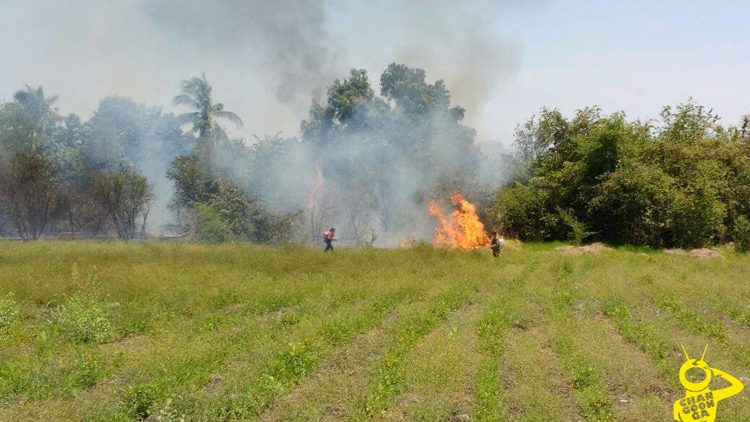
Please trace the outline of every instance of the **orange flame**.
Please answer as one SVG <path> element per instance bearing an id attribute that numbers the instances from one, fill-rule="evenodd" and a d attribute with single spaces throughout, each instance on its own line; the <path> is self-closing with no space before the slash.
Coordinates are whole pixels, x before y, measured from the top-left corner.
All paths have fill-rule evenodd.
<path id="1" fill-rule="evenodd" d="M 472 249 L 481 246 L 489 245 L 490 241 L 482 223 L 479 219 L 476 213 L 476 207 L 459 193 L 456 192 L 451 195 L 451 204 L 457 209 L 448 217 L 444 214 L 438 205 L 434 200 L 429 200 L 428 205 L 428 210 L 430 214 L 437 218 L 438 222 L 435 228 L 432 242 L 433 246 L 442 247 L 452 247 L 460 249 Z"/>

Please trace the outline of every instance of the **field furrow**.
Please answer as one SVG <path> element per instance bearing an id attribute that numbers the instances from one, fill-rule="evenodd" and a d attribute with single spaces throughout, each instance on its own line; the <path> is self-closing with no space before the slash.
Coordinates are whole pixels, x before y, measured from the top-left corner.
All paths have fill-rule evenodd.
<path id="1" fill-rule="evenodd" d="M 419 247 L 406 250 L 342 249 L 331 255 L 304 248 L 142 243 L 0 243 L 0 420 L 130 421 L 277 420 L 612 421 L 669 420 L 673 402 L 685 393 L 676 375 L 684 359 L 680 345 L 697 355 L 708 342 L 707 362 L 750 383 L 749 259 L 725 251 L 725 259 L 704 260 L 662 253 L 612 249 L 590 254 L 566 255 L 542 243 L 506 250 L 495 261 L 487 251 L 462 252 Z M 720 404 L 720 420 L 750 421 L 750 396 L 745 392 Z"/>

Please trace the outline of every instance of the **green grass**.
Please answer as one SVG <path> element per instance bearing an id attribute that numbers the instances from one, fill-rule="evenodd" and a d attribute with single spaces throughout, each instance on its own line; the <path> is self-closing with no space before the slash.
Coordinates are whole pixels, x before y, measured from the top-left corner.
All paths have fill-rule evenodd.
<path id="1" fill-rule="evenodd" d="M 588 420 L 670 420 L 672 402 L 682 395 L 677 375 L 682 359 L 680 343 L 696 356 L 709 343 L 708 362 L 750 383 L 750 257 L 723 250 L 726 259 L 702 260 L 636 248 L 622 248 L 589 255 L 565 256 L 554 250 L 555 244 L 530 244 L 504 250 L 497 261 L 487 252 L 440 251 L 422 246 L 410 250 L 338 249 L 334 255 L 315 249 L 245 245 L 201 245 L 182 243 L 0 242 L 0 420 L 75 420 L 98 421 L 159 420 L 450 420 L 507 421 Z M 719 405 L 721 421 L 750 420 L 750 395 L 747 391 Z"/>

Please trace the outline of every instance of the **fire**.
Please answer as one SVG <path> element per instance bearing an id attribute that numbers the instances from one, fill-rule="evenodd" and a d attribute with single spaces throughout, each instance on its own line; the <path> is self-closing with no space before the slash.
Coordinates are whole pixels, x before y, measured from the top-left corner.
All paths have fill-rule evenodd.
<path id="1" fill-rule="evenodd" d="M 437 218 L 438 222 L 435 228 L 432 242 L 433 246 L 448 247 L 452 247 L 460 249 L 472 249 L 481 246 L 489 245 L 490 241 L 482 223 L 478 218 L 476 211 L 476 207 L 459 193 L 456 192 L 452 194 L 450 202 L 456 209 L 450 216 L 446 216 L 434 200 L 428 201 L 428 210 L 430 214 Z"/>

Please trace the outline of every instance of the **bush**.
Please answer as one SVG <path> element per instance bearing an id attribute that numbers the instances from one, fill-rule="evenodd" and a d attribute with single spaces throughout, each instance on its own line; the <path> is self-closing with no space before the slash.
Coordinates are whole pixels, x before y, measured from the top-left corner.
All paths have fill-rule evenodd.
<path id="1" fill-rule="evenodd" d="M 81 344 L 94 342 L 95 343 L 104 343 L 112 339 L 114 331 L 111 323 L 106 317 L 104 307 L 91 298 L 76 295 L 70 298 L 66 303 L 62 305 L 54 315 L 53 324 L 57 332 L 63 337 L 75 343 Z"/>
<path id="2" fill-rule="evenodd" d="M 214 210 L 211 206 L 200 203 L 196 205 L 196 236 L 198 240 L 209 243 L 218 243 L 236 240 L 236 236 L 222 218 L 218 211 Z"/>
<path id="3" fill-rule="evenodd" d="M 519 183 L 515 184 L 500 191 L 491 210 L 495 226 L 501 228 L 506 235 L 524 240 L 540 240 L 547 239 L 552 232 L 551 228 L 557 224 L 558 216 L 547 214 L 545 208 L 545 192 L 541 190 Z"/>
<path id="4" fill-rule="evenodd" d="M 735 222 L 734 229 L 734 239 L 735 249 L 739 252 L 746 252 L 750 251 L 750 220 L 745 216 L 739 216 Z"/>
<path id="5" fill-rule="evenodd" d="M 657 124 L 626 120 L 623 113 L 602 116 L 596 108 L 579 110 L 573 119 L 566 119 L 559 112 L 544 110 L 539 119 L 533 118 L 516 133 L 516 146 L 527 171 L 512 185 L 504 187 L 499 193 L 493 210 L 498 224 L 510 235 L 526 240 L 561 240 L 568 237 L 572 228 L 574 241 L 579 241 L 586 225 L 603 241 L 616 244 L 626 243 L 656 247 L 673 246 L 691 248 L 733 239 L 734 222 L 739 215 L 750 217 L 750 210 L 745 199 L 750 191 L 750 160 L 746 142 L 733 127 L 722 127 L 717 124 L 718 118 L 708 109 L 690 102 L 674 109 L 666 108 Z M 558 207 L 566 212 L 554 212 Z M 572 214 L 578 221 L 570 220 Z"/>
<path id="6" fill-rule="evenodd" d="M 715 242 L 723 237 L 724 229 L 723 221 L 726 216 L 725 206 L 712 194 L 704 192 L 700 187 L 694 192 L 680 193 L 675 201 L 672 213 L 671 243 L 677 246 L 685 248 L 701 247 Z"/>
<path id="7" fill-rule="evenodd" d="M 556 206 L 556 209 L 563 223 L 570 228 L 570 239 L 577 245 L 581 245 L 586 238 L 594 234 L 593 232 L 588 231 L 586 225 L 579 220 L 574 216 L 572 211 L 568 211 Z"/>
<path id="8" fill-rule="evenodd" d="M 143 234 L 152 197 L 152 192 L 147 179 L 128 167 L 124 166 L 116 172 L 103 172 L 94 174 L 92 196 L 95 202 L 109 214 L 112 223 L 119 237 L 124 240 L 133 239 L 139 232 Z"/>
<path id="9" fill-rule="evenodd" d="M 672 179 L 658 168 L 637 163 L 627 163 L 608 176 L 596 189 L 596 193 L 589 206 L 593 216 L 593 227 L 600 233 L 603 240 L 617 244 L 622 243 L 643 244 L 658 248 L 664 245 L 665 232 L 670 224 L 670 210 L 677 194 Z"/>

